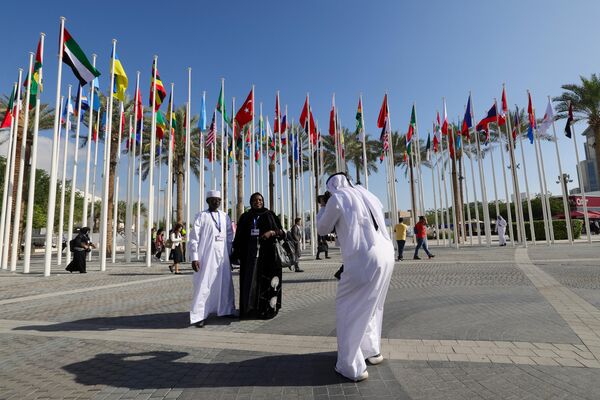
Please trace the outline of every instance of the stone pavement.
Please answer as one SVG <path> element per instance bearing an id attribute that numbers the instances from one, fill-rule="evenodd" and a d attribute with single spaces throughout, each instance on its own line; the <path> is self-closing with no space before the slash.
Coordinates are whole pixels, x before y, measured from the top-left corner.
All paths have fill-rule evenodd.
<path id="1" fill-rule="evenodd" d="M 433 246 L 436 259 L 396 263 L 385 308 L 382 351 L 387 360 L 382 365 L 369 367 L 369 380 L 359 383 L 348 382 L 333 372 L 335 361 L 335 301 L 336 281 L 332 276 L 341 263 L 339 251 L 333 250 L 331 261 L 301 260 L 305 273 L 283 272 L 283 308 L 277 318 L 267 321 L 211 318 L 204 330 L 189 327 L 188 311 L 191 287 L 191 271 L 186 264 L 183 276 L 170 275 L 165 263 L 146 268 L 141 263 L 108 265 L 107 272 L 100 272 L 97 262 L 88 266 L 89 274 L 69 274 L 56 267 L 49 279 L 42 276 L 41 258 L 33 261 L 30 275 L 0 271 L 0 399 L 437 399 L 600 399 L 600 244 L 586 244 L 505 248 L 468 247 L 457 249 Z M 237 290 L 237 272 L 233 280 Z"/>

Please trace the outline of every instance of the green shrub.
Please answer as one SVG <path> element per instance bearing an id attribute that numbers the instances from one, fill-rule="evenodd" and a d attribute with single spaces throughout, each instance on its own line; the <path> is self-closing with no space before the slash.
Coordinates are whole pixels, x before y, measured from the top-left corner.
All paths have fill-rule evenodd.
<path id="1" fill-rule="evenodd" d="M 566 240 L 568 237 L 566 226 L 566 220 L 553 220 L 554 236 L 555 240 Z M 545 235 L 544 222 L 543 220 L 536 220 L 534 223 L 534 227 L 536 240 L 544 240 L 546 239 Z M 571 219 L 571 225 L 574 239 L 578 239 L 581 235 L 583 225 L 583 221 L 574 219 Z M 531 233 L 528 221 L 525 221 L 525 227 L 527 240 L 531 240 Z M 513 232 L 517 233 L 516 223 L 513 223 Z"/>

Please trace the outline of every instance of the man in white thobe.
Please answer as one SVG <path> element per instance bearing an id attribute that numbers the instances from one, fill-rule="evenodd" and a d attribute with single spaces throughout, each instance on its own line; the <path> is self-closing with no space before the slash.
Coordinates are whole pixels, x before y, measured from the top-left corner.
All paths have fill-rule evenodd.
<path id="1" fill-rule="evenodd" d="M 233 232 L 231 220 L 223 211 L 219 210 L 221 203 L 221 196 L 219 191 L 209 189 L 207 196 L 208 209 L 197 214 L 193 226 L 189 233 L 189 240 L 188 249 L 194 272 L 193 279 L 193 297 L 190 314 L 190 322 L 200 328 L 204 326 L 205 321 L 211 313 L 220 316 L 232 316 L 235 312 L 234 292 L 231 272 L 230 257 L 233 239 Z"/>
<path id="2" fill-rule="evenodd" d="M 497 216 L 496 226 L 499 242 L 499 246 L 506 246 L 506 239 L 505 234 L 507 223 L 505 219 L 500 215 Z"/>
<path id="3" fill-rule="evenodd" d="M 338 355 L 335 370 L 340 374 L 353 381 L 360 381 L 367 378 L 366 361 L 373 365 L 383 361 L 380 350 L 382 321 L 384 304 L 394 264 L 395 251 L 390 237 L 386 229 L 382 204 L 374 195 L 359 185 L 353 187 L 345 174 L 339 173 L 331 176 L 326 183 L 330 194 L 325 207 L 320 210 L 317 219 L 317 230 L 319 235 L 326 235 L 335 230 L 341 249 L 344 267 L 337 290 L 336 303 L 336 324 L 338 348 Z"/>

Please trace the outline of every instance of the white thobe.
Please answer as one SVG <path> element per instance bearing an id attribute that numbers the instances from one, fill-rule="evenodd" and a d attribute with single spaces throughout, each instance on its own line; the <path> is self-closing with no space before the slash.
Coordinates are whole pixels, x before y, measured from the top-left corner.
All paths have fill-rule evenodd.
<path id="1" fill-rule="evenodd" d="M 193 298 L 191 306 L 190 317 L 191 324 L 204 320 L 211 314 L 221 316 L 233 314 L 235 310 L 234 291 L 229 256 L 231 252 L 233 237 L 233 232 L 231 220 L 225 213 L 219 210 L 212 213 L 206 210 L 196 215 L 194 224 L 189 233 L 188 251 L 190 256 L 190 261 L 199 261 L 199 271 L 193 274 Z"/>
<path id="2" fill-rule="evenodd" d="M 506 242 L 505 234 L 507 223 L 504 219 L 500 220 L 497 220 L 496 224 L 499 242 L 499 245 L 502 246 L 507 243 Z"/>
<path id="3" fill-rule="evenodd" d="M 365 359 L 380 354 L 381 330 L 384 304 L 394 264 L 394 247 L 389 237 L 381 231 L 387 228 L 381 225 L 376 232 L 373 225 L 368 235 L 364 228 L 358 230 L 356 226 L 349 226 L 347 220 L 341 216 L 349 211 L 347 206 L 334 194 L 319 212 L 317 218 L 317 228 L 319 236 L 331 233 L 334 228 L 341 248 L 344 268 L 337 290 L 336 303 L 336 323 L 338 350 L 336 370 L 343 375 L 351 379 L 357 379 L 366 369 Z"/>

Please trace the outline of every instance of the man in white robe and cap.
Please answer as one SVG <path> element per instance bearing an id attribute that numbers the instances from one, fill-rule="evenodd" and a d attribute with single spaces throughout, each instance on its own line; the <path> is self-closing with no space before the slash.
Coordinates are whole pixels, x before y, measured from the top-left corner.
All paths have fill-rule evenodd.
<path id="1" fill-rule="evenodd" d="M 506 246 L 506 238 L 505 234 L 507 223 L 505 219 L 499 214 L 498 213 L 496 224 L 496 229 L 498 236 L 499 242 L 499 246 Z"/>
<path id="2" fill-rule="evenodd" d="M 234 290 L 231 272 L 230 257 L 233 239 L 233 232 L 231 220 L 223 211 L 219 210 L 221 203 L 221 195 L 219 191 L 209 189 L 207 196 L 208 209 L 197 214 L 193 225 L 189 233 L 188 249 L 194 272 L 193 279 L 193 297 L 190 314 L 190 322 L 201 329 L 209 315 L 214 314 L 218 316 L 233 316 L 235 312 Z"/>
<path id="3" fill-rule="evenodd" d="M 343 267 L 337 291 L 336 302 L 336 323 L 338 350 L 336 372 L 353 381 L 359 381 L 369 378 L 365 363 L 378 364 L 383 361 L 380 349 L 383 309 L 393 269 L 395 253 L 392 241 L 386 229 L 382 204 L 374 195 L 361 186 L 353 186 L 344 173 L 338 173 L 330 177 L 327 182 L 327 188 L 330 194 L 325 207 L 320 210 L 317 216 L 317 230 L 319 235 L 326 235 L 335 230 L 341 249 Z"/>

